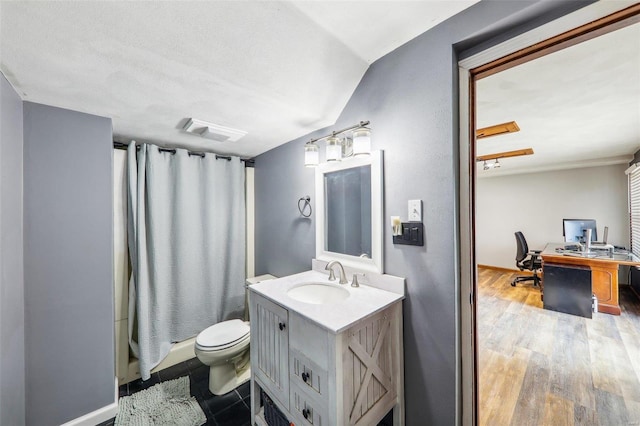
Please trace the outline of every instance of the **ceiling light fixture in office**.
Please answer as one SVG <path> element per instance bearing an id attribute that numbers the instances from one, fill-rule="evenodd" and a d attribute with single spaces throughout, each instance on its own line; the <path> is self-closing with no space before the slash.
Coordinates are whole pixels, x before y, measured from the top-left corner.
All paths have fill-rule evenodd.
<path id="1" fill-rule="evenodd" d="M 534 154 L 533 149 L 531 148 L 519 149 L 521 150 L 507 151 L 498 153 L 483 155 L 476 157 L 476 162 L 483 162 L 483 170 L 487 170 L 502 167 L 498 160 L 505 158 L 521 156 L 530 155 Z M 493 163 L 488 163 L 486 162 L 493 160 Z"/>
<path id="2" fill-rule="evenodd" d="M 483 170 L 487 170 L 500 168 L 501 166 L 497 157 L 493 163 L 487 163 L 487 161 L 484 161 L 483 166 Z"/>

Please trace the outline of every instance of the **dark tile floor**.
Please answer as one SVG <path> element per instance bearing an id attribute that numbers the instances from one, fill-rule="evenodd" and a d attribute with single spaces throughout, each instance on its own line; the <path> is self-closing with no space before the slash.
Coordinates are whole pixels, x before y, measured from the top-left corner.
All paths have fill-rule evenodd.
<path id="1" fill-rule="evenodd" d="M 213 395 L 208 388 L 208 380 L 209 368 L 203 364 L 195 358 L 153 374 L 149 380 L 144 381 L 140 379 L 121 386 L 119 390 L 120 398 L 148 388 L 160 382 L 175 379 L 189 374 L 192 396 L 195 396 L 206 416 L 208 426 L 250 426 L 250 382 L 245 383 L 233 391 L 221 396 Z M 378 426 L 392 426 L 391 411 Z M 115 418 L 113 418 L 97 426 L 110 426 L 114 424 Z"/>

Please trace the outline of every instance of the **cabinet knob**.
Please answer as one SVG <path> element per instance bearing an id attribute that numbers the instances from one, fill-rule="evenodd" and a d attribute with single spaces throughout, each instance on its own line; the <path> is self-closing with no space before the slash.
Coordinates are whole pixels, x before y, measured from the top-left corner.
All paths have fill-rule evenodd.
<path id="1" fill-rule="evenodd" d="M 301 375 L 302 378 L 305 383 L 306 383 L 309 378 L 309 374 L 305 372 L 304 371 Z"/>
<path id="2" fill-rule="evenodd" d="M 282 322 L 279 323 L 279 328 L 281 331 L 285 329 L 286 328 L 286 324 Z"/>
<path id="3" fill-rule="evenodd" d="M 302 413 L 306 420 L 307 418 L 308 420 L 309 415 L 311 414 L 309 410 L 305 408 L 305 409 L 302 410 Z"/>

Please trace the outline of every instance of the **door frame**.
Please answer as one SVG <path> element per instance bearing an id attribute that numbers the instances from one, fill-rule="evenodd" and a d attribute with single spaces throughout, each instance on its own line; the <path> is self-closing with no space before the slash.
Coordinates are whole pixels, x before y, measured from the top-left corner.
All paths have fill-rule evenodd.
<path id="1" fill-rule="evenodd" d="M 460 375 L 459 410 L 458 424 L 473 425 L 478 424 L 478 367 L 477 344 L 477 266 L 475 250 L 475 190 L 476 180 L 475 111 L 475 84 L 477 80 L 609 32 L 640 21 L 640 3 L 627 1 L 600 1 L 515 37 L 458 62 L 459 94 L 459 202 L 460 315 L 459 320 Z"/>

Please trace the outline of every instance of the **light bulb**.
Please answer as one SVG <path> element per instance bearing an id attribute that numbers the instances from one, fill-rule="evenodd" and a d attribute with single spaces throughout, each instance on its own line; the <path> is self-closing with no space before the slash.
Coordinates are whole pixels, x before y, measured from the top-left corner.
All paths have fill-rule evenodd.
<path id="1" fill-rule="evenodd" d="M 319 152 L 318 145 L 312 142 L 310 142 L 305 145 L 305 167 L 316 167 L 319 163 Z"/>
<path id="2" fill-rule="evenodd" d="M 353 131 L 353 153 L 355 156 L 362 155 L 369 155 L 371 151 L 371 132 L 369 128 L 364 127 L 360 127 Z"/>
<path id="3" fill-rule="evenodd" d="M 340 161 L 342 157 L 342 147 L 340 139 L 334 135 L 327 139 L 326 153 L 326 157 L 327 161 Z"/>

